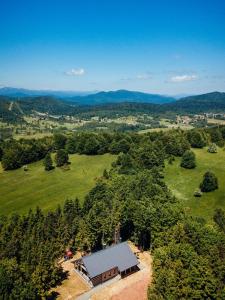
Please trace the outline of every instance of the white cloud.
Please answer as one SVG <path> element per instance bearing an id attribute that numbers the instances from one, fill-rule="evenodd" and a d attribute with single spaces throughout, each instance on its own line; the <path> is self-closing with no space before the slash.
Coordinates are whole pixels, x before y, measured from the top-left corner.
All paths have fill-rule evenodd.
<path id="1" fill-rule="evenodd" d="M 64 73 L 67 75 L 70 76 L 81 76 L 85 74 L 85 70 L 82 68 L 78 68 L 80 69 L 72 69 Z"/>
<path id="2" fill-rule="evenodd" d="M 184 74 L 186 75 L 181 75 L 173 76 L 170 78 L 170 82 L 178 83 L 183 82 L 189 81 L 193 81 L 198 79 L 198 76 L 194 74 L 190 75 Z"/>

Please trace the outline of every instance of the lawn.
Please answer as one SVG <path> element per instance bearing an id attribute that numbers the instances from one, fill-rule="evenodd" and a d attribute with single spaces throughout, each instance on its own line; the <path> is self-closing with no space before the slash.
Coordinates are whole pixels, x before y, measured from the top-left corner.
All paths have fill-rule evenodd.
<path id="1" fill-rule="evenodd" d="M 215 208 L 225 208 L 225 151 L 222 149 L 218 149 L 218 153 L 214 154 L 208 153 L 206 149 L 193 149 L 196 155 L 197 167 L 191 170 L 181 168 L 179 164 L 180 164 L 180 159 L 176 159 L 176 161 L 171 165 L 167 164 L 165 170 L 165 180 L 168 186 L 174 194 L 177 197 L 182 200 L 187 211 L 192 214 L 197 216 L 201 216 L 205 218 L 209 221 L 212 218 Z M 215 173 L 218 179 L 219 185 L 219 189 L 215 191 L 203 194 L 202 198 L 197 198 L 193 196 L 194 192 L 199 186 L 199 185 L 202 180 L 203 174 L 209 170 Z"/>
<path id="2" fill-rule="evenodd" d="M 41 161 L 28 165 L 28 172 L 24 171 L 23 168 L 11 171 L 3 171 L 0 167 L 0 214 L 9 214 L 13 212 L 26 213 L 30 208 L 34 209 L 38 206 L 45 210 L 54 209 L 59 204 L 63 204 L 66 199 L 78 197 L 83 202 L 84 197 L 92 187 L 94 187 L 97 177 L 101 176 L 104 169 L 110 169 L 111 163 L 115 160 L 115 156 L 109 154 L 94 156 L 74 155 L 70 155 L 70 170 L 64 170 L 60 168 L 57 168 L 49 172 L 45 172 L 42 161 Z"/>

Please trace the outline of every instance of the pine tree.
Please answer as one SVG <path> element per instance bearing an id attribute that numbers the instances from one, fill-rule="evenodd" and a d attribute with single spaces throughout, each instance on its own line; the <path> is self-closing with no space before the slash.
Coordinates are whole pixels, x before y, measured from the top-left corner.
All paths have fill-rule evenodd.
<path id="1" fill-rule="evenodd" d="M 190 150 L 188 150 L 183 154 L 180 166 L 184 168 L 191 169 L 196 167 L 196 160 L 194 152 Z"/>
<path id="2" fill-rule="evenodd" d="M 203 179 L 202 183 L 200 184 L 200 188 L 202 192 L 208 192 L 218 189 L 218 181 L 214 173 L 208 171 L 208 172 L 205 173 Z"/>
<path id="3" fill-rule="evenodd" d="M 54 169 L 53 162 L 51 156 L 51 154 L 49 153 L 47 153 L 44 159 L 43 163 L 46 171 L 50 171 L 50 170 Z"/>
<path id="4" fill-rule="evenodd" d="M 61 149 L 57 151 L 56 154 L 55 158 L 56 166 L 59 167 L 64 166 L 62 165 L 68 164 L 68 160 L 69 160 L 68 154 L 65 150 Z"/>

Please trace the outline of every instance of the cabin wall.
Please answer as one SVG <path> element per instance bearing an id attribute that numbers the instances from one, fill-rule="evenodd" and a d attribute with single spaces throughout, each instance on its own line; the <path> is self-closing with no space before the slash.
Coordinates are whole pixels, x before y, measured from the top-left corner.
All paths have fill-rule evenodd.
<path id="1" fill-rule="evenodd" d="M 92 278 L 91 280 L 93 285 L 95 286 L 108 280 L 118 275 L 119 271 L 118 272 L 118 267 L 114 267 L 116 268 L 112 268 L 112 269 L 105 272 L 99 275 Z"/>
<path id="2" fill-rule="evenodd" d="M 102 283 L 102 274 L 101 274 L 97 276 L 92 278 L 91 281 L 94 287 L 95 286 L 99 284 Z"/>
<path id="3" fill-rule="evenodd" d="M 123 278 L 139 270 L 139 268 L 136 264 L 135 266 L 133 266 L 125 270 L 120 273 L 121 277 Z"/>
<path id="4" fill-rule="evenodd" d="M 104 272 L 102 275 L 102 282 L 106 281 L 118 275 L 118 267 L 116 267 L 112 269 L 107 271 L 108 272 Z"/>

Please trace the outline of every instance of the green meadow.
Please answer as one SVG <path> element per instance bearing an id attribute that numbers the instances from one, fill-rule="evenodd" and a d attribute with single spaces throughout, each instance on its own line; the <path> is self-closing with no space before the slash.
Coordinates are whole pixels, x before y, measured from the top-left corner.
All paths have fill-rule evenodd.
<path id="1" fill-rule="evenodd" d="M 204 149 L 191 149 L 195 152 L 196 156 L 197 167 L 191 170 L 185 169 L 180 167 L 180 159 L 177 158 L 172 165 L 167 164 L 165 170 L 165 180 L 168 186 L 175 196 L 183 201 L 185 207 L 187 211 L 193 215 L 203 217 L 210 221 L 216 208 L 225 208 L 225 151 L 222 149 L 218 149 L 218 153 L 212 154 L 213 153 L 208 153 L 206 148 Z M 219 185 L 219 189 L 215 191 L 207 193 L 203 193 L 202 197 L 197 198 L 193 196 L 194 192 L 198 188 L 204 174 L 204 173 L 209 170 L 215 173 L 218 179 Z"/>
<path id="2" fill-rule="evenodd" d="M 66 199 L 74 199 L 77 197 L 82 201 L 90 189 L 94 187 L 97 178 L 101 176 L 104 169 L 110 169 L 111 163 L 115 160 L 115 156 L 109 154 L 94 156 L 77 155 L 70 155 L 70 169 L 66 170 L 58 168 L 48 172 L 44 170 L 43 163 L 42 161 L 34 163 L 28 165 L 28 171 L 24 171 L 23 168 L 10 171 L 4 171 L 0 167 L 0 214 L 10 214 L 14 212 L 25 213 L 30 209 L 34 209 L 38 206 L 44 210 L 48 210 L 56 208 L 58 204 L 63 204 Z"/>

